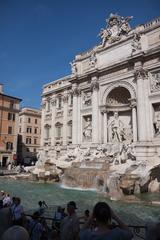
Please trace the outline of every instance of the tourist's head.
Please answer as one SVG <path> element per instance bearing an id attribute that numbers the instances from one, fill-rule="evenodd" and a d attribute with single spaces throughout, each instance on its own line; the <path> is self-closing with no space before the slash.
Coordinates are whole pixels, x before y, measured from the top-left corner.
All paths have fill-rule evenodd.
<path id="1" fill-rule="evenodd" d="M 89 217 L 90 212 L 89 212 L 88 208 L 87 211 L 86 209 L 84 213 L 86 217 Z"/>
<path id="2" fill-rule="evenodd" d="M 14 227 L 10 227 L 7 231 L 5 231 L 2 237 L 2 240 L 29 240 L 29 235 L 26 229 L 20 226 L 12 226 Z"/>
<path id="3" fill-rule="evenodd" d="M 42 205 L 42 201 L 39 201 L 38 204 L 41 208 Z"/>
<path id="4" fill-rule="evenodd" d="M 18 205 L 21 203 L 21 199 L 18 197 L 16 197 L 15 200 L 15 204 Z"/>
<path id="5" fill-rule="evenodd" d="M 67 205 L 67 211 L 69 215 L 70 215 L 75 212 L 76 208 L 77 210 L 76 203 L 74 201 L 70 201 Z"/>
<path id="6" fill-rule="evenodd" d="M 111 210 L 108 204 L 104 202 L 99 202 L 94 206 L 93 213 L 93 217 L 96 219 L 97 223 L 104 224 L 109 224 L 111 220 Z"/>
<path id="7" fill-rule="evenodd" d="M 33 219 L 35 220 L 39 218 L 40 216 L 39 212 L 37 211 L 33 213 L 32 218 Z"/>

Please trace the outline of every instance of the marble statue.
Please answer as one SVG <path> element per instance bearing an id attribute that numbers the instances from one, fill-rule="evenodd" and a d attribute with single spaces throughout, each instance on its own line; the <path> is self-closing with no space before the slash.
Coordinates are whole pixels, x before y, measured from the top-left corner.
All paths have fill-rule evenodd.
<path id="1" fill-rule="evenodd" d="M 92 51 L 90 58 L 90 62 L 89 63 L 91 67 L 95 67 L 97 60 L 95 51 Z"/>
<path id="2" fill-rule="evenodd" d="M 122 122 L 119 118 L 118 112 L 114 112 L 114 118 L 109 125 L 109 127 L 111 131 L 110 130 L 111 134 L 110 139 L 112 142 L 121 142 L 125 139 L 124 126 L 123 122 Z"/>
<path id="3" fill-rule="evenodd" d="M 90 140 L 92 136 L 92 122 L 90 117 L 89 116 L 86 120 L 86 125 L 83 130 L 83 135 L 85 138 L 85 140 Z"/>
<path id="4" fill-rule="evenodd" d="M 160 135 L 160 112 L 156 115 L 154 123 L 155 132 L 155 135 L 158 136 Z"/>
<path id="5" fill-rule="evenodd" d="M 141 50 L 141 45 L 140 41 L 141 37 L 139 33 L 135 32 L 134 35 L 133 39 L 131 43 L 132 50 L 132 54 L 138 50 Z"/>
<path id="6" fill-rule="evenodd" d="M 77 64 L 74 59 L 72 62 L 70 62 L 72 74 L 76 74 L 77 72 Z"/>

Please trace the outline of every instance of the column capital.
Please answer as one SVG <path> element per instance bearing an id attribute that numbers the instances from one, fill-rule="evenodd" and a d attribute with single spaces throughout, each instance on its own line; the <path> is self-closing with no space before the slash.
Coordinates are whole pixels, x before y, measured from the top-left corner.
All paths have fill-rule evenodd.
<path id="1" fill-rule="evenodd" d="M 73 96 L 78 96 L 80 94 L 80 90 L 79 90 L 78 86 L 73 86 L 72 88 L 72 92 Z"/>
<path id="2" fill-rule="evenodd" d="M 136 80 L 140 79 L 144 79 L 148 77 L 148 70 L 143 68 L 142 66 L 141 68 L 137 69 L 134 71 L 134 75 Z"/>
<path id="3" fill-rule="evenodd" d="M 131 98 L 133 99 L 129 99 L 130 103 L 130 107 L 133 108 L 137 106 L 137 102 L 135 98 Z"/>
<path id="4" fill-rule="evenodd" d="M 91 91 L 95 91 L 99 90 L 99 83 L 97 81 L 93 81 L 92 80 L 91 85 L 90 87 Z"/>

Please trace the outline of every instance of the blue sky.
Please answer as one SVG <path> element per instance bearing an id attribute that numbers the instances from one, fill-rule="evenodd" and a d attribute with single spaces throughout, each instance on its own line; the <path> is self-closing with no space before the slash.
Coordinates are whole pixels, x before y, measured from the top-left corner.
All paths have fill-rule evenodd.
<path id="1" fill-rule="evenodd" d="M 134 17 L 130 23 L 132 27 L 150 20 L 160 15 L 160 0 L 69 0 L 0 0 L 0 83 L 4 83 L 4 89 L 6 94 L 18 97 L 23 99 L 22 106 L 28 106 L 38 108 L 40 105 L 42 89 L 43 85 L 66 75 L 70 74 L 70 67 L 69 62 L 73 60 L 75 55 L 88 49 L 100 42 L 100 40 L 97 36 L 101 28 L 106 26 L 105 20 L 111 12 L 124 16 L 132 16 Z"/>

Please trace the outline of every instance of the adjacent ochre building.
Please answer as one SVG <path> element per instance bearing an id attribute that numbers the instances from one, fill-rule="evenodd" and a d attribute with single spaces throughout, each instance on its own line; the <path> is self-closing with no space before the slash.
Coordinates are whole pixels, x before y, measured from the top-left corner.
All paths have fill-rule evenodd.
<path id="1" fill-rule="evenodd" d="M 13 161 L 17 159 L 17 145 L 18 127 L 19 117 L 20 105 L 21 99 L 11 96 L 9 96 L 3 93 L 3 85 L 0 84 L 0 166 L 4 166 L 5 167 L 8 163 Z"/>
<path id="2" fill-rule="evenodd" d="M 31 108 L 22 108 L 19 114 L 19 128 L 18 133 L 19 131 L 18 144 L 18 158 L 20 162 L 22 162 L 27 158 L 31 159 L 35 159 L 37 156 L 38 151 L 40 146 L 41 123 L 41 111 L 37 109 Z"/>
<path id="3" fill-rule="evenodd" d="M 100 35 L 102 42 L 90 50 L 75 56 L 75 60 L 71 64 L 72 70 L 72 74 L 47 84 L 43 86 L 42 105 L 41 154 L 43 159 L 57 160 L 69 149 L 73 149 L 77 146 L 83 149 L 90 147 L 91 151 L 101 145 L 106 146 L 107 151 L 113 154 L 117 154 L 114 147 L 118 144 L 133 144 L 137 159 L 144 159 L 153 160 L 154 157 L 160 155 L 160 17 L 145 24 L 139 25 L 135 29 L 131 29 L 129 22 L 132 17 L 122 17 L 118 15 L 111 14 L 107 20 L 107 25 L 105 29 L 101 29 Z"/>

